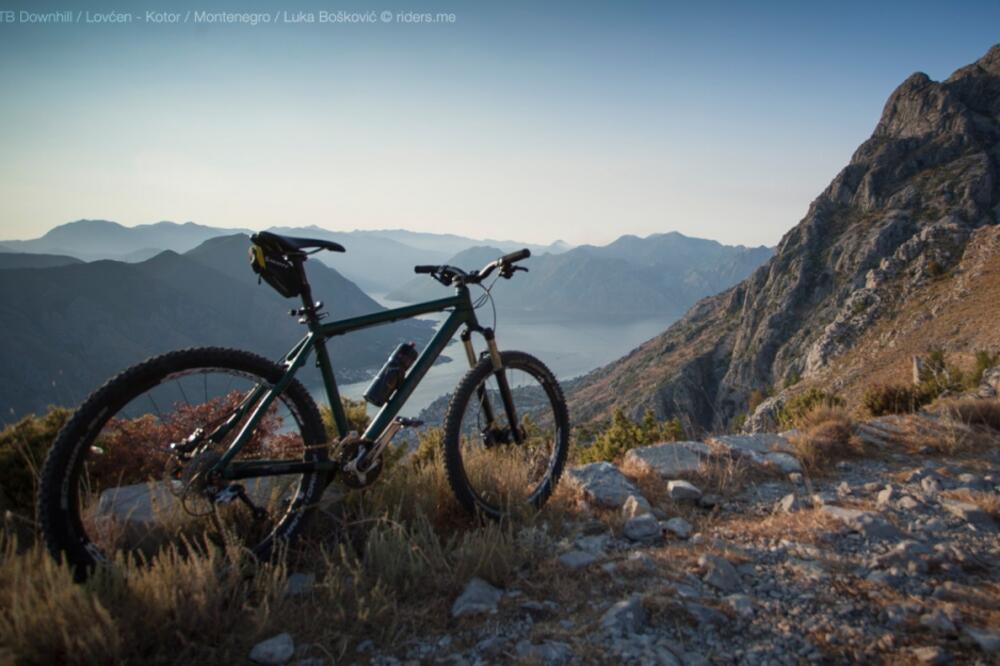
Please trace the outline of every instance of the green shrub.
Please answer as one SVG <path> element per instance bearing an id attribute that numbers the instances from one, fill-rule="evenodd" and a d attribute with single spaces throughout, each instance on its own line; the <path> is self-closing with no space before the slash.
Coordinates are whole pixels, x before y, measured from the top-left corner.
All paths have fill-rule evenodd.
<path id="1" fill-rule="evenodd" d="M 752 389 L 748 401 L 748 413 L 753 414 L 759 405 L 765 401 L 768 397 L 767 394 L 759 389 Z"/>
<path id="2" fill-rule="evenodd" d="M 784 380 L 784 388 L 790 388 L 796 385 L 801 381 L 802 377 L 800 372 L 796 370 L 789 373 Z"/>
<path id="3" fill-rule="evenodd" d="M 874 417 L 891 414 L 912 413 L 934 400 L 937 394 L 924 385 L 884 384 L 878 384 L 867 387 L 862 398 L 862 405 L 866 412 Z"/>
<path id="4" fill-rule="evenodd" d="M 28 515 L 33 514 L 34 500 L 39 472 L 49 448 L 71 412 L 63 408 L 53 407 L 43 416 L 29 415 L 0 431 L 0 502 L 7 501 L 9 510 Z"/>
<path id="5" fill-rule="evenodd" d="M 626 416 L 622 408 L 616 408 L 608 427 L 598 434 L 591 445 L 577 449 L 577 460 L 582 463 L 617 460 L 630 449 L 666 441 L 677 441 L 683 437 L 683 428 L 677 418 L 659 422 L 651 410 L 646 410 L 641 421 L 636 422 Z"/>
<path id="6" fill-rule="evenodd" d="M 363 400 L 354 400 L 345 397 L 341 397 L 341 401 L 348 423 L 349 430 L 363 433 L 371 421 L 367 414 L 367 403 Z M 337 432 L 334 421 L 332 411 L 328 405 L 325 405 L 320 408 L 322 418 L 328 437 L 331 439 L 337 438 Z"/>
<path id="7" fill-rule="evenodd" d="M 967 387 L 973 389 L 978 387 L 986 371 L 996 366 L 1000 365 L 1000 352 L 990 352 L 986 350 L 981 350 L 976 352 L 975 359 L 975 364 L 972 372 L 967 378 Z"/>
<path id="8" fill-rule="evenodd" d="M 844 400 L 835 394 L 830 393 L 814 387 L 804 392 L 793 396 L 787 400 L 778 412 L 777 419 L 779 426 L 783 429 L 796 428 L 807 415 L 816 408 L 821 407 L 835 408 L 845 406 Z"/>
<path id="9" fill-rule="evenodd" d="M 417 466 L 430 465 L 436 464 L 442 458 L 443 438 L 443 429 L 438 427 L 424 429 L 418 435 L 418 444 L 412 455 L 408 459 L 410 463 Z"/>

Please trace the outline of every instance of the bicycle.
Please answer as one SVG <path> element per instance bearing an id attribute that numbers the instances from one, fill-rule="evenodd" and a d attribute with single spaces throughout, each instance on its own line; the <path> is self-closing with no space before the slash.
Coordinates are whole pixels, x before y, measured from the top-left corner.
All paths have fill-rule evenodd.
<path id="1" fill-rule="evenodd" d="M 315 301 L 303 266 L 308 256 L 321 251 L 346 251 L 335 242 L 259 232 L 251 237 L 251 266 L 261 279 L 287 298 L 300 298 L 302 305 L 290 312 L 308 331 L 277 363 L 249 352 L 222 348 L 190 348 L 153 357 L 116 375 L 84 401 L 57 436 L 43 466 L 37 499 L 43 540 L 54 557 L 67 559 L 79 579 L 119 552 L 150 554 L 166 546 L 204 538 L 221 543 L 235 538 L 261 560 L 270 556 L 278 543 L 288 543 L 298 535 L 329 484 L 339 478 L 346 488 L 363 488 L 378 479 L 390 441 L 402 429 L 423 424 L 398 415 L 409 397 L 458 330 L 470 368 L 453 393 L 444 418 L 442 458 L 448 481 L 460 505 L 469 513 L 500 520 L 522 505 L 540 508 L 552 493 L 565 464 L 569 442 L 569 419 L 562 391 L 554 375 L 541 361 L 523 352 L 498 350 L 493 329 L 480 326 L 470 288 L 479 285 L 488 297 L 495 281 L 528 270 L 516 263 L 531 256 L 527 249 L 506 255 L 473 272 L 450 266 L 416 266 L 414 270 L 455 288 L 453 296 L 326 323 L 322 302 Z M 351 432 L 326 344 L 330 338 L 374 326 L 436 312 L 451 312 L 418 356 L 413 343 L 400 345 L 366 391 L 366 398 L 380 408 L 363 433 Z M 328 438 L 319 408 L 296 374 L 314 353 L 336 433 Z M 473 332 L 484 337 L 486 350 L 477 355 L 471 339 Z M 487 288 L 482 283 L 496 271 L 496 276 Z"/>

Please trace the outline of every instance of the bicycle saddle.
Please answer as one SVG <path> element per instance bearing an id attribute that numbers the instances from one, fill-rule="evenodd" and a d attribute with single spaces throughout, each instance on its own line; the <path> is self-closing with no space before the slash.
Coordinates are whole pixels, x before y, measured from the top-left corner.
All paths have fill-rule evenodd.
<path id="1" fill-rule="evenodd" d="M 260 245 L 279 251 L 283 254 L 301 252 L 308 249 L 320 249 L 338 252 L 345 252 L 345 248 L 338 243 L 327 240 L 285 236 L 270 232 L 262 231 L 253 235 L 251 240 Z"/>

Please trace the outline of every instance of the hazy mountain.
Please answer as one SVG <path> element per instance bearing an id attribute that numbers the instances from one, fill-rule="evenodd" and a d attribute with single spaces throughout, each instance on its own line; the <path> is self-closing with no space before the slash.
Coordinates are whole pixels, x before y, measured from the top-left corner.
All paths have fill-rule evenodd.
<path id="1" fill-rule="evenodd" d="M 5 322 L 0 350 L 2 422 L 53 404 L 73 405 L 112 374 L 155 353 L 196 345 L 220 345 L 249 349 L 275 359 L 289 349 L 305 330 L 287 313 L 294 301 L 282 298 L 266 285 L 258 285 L 247 259 L 248 237 L 239 235 L 213 239 L 183 255 L 168 250 L 145 262 L 133 264 L 105 260 L 46 268 L 19 268 L 0 271 L 0 317 Z M 368 370 L 376 369 L 400 340 L 426 341 L 432 332 L 430 323 L 410 320 L 332 339 L 331 352 L 342 382 L 359 378 Z M 333 319 L 382 310 L 353 283 L 319 261 L 306 264 L 312 285 Z M 304 377 L 316 376 L 311 366 L 302 372 Z"/>
<path id="2" fill-rule="evenodd" d="M 366 231 L 338 232 L 312 226 L 308 227 L 276 227 L 271 230 L 281 234 L 319 238 L 339 242 L 347 251 L 343 253 L 321 253 L 316 256 L 319 260 L 345 274 L 368 293 L 383 293 L 398 287 L 413 276 L 413 266 L 419 264 L 440 263 L 447 259 L 448 254 L 428 249 L 418 248 Z M 475 243 L 470 239 L 466 239 L 466 243 Z"/>
<path id="3" fill-rule="evenodd" d="M 57 226 L 37 239 L 22 241 L 3 241 L 12 251 L 68 255 L 85 260 L 105 259 L 140 260 L 164 250 L 184 252 L 213 237 L 247 230 L 220 229 L 188 222 L 181 224 L 167 221 L 130 227 L 106 220 L 81 220 Z"/>
<path id="4" fill-rule="evenodd" d="M 348 252 L 340 254 L 324 253 L 316 256 L 320 261 L 336 269 L 367 291 L 373 293 L 384 293 L 398 288 L 413 276 L 413 265 L 442 263 L 458 251 L 484 244 L 484 241 L 453 235 L 395 231 L 334 231 L 312 225 L 276 227 L 268 229 L 277 233 L 327 239 L 343 244 Z M 67 255 L 87 261 L 111 259 L 133 263 L 147 260 L 165 250 L 184 253 L 210 238 L 240 233 L 253 233 L 246 229 L 226 229 L 195 224 L 190 222 L 182 224 L 167 222 L 129 227 L 103 220 L 80 220 L 56 227 L 37 239 L 3 241 L 9 252 L 44 253 Z M 548 246 L 534 246 L 513 241 L 498 244 L 508 252 L 523 247 L 530 247 L 535 251 L 558 251 L 568 246 L 561 242 Z"/>
<path id="5" fill-rule="evenodd" d="M 637 412 L 649 406 L 661 416 L 679 415 L 696 427 L 721 428 L 746 409 L 750 391 L 802 381 L 796 386 L 815 385 L 857 394 L 862 376 L 873 378 L 875 369 L 905 374 L 910 352 L 935 344 L 956 352 L 980 344 L 996 350 L 996 277 L 1000 188 L 1000 48 L 998 44 L 977 62 L 958 70 L 944 82 L 934 82 L 922 73 L 913 74 L 893 92 L 871 137 L 856 150 L 849 163 L 811 204 L 805 218 L 782 239 L 773 258 L 736 287 L 698 303 L 683 319 L 621 360 L 591 373 L 570 387 L 571 404 L 578 420 L 604 417 L 615 403 Z"/>
<path id="6" fill-rule="evenodd" d="M 679 315 L 698 299 L 726 288 L 743 278 L 772 255 L 771 249 L 726 246 L 714 241 L 686 237 L 675 232 L 646 237 L 624 236 L 606 246 L 581 246 L 559 254 L 534 255 L 520 264 L 530 269 L 529 273 L 503 283 L 494 293 L 498 308 L 532 315 L 560 318 L 647 318 L 653 315 Z M 416 276 L 399 289 L 387 294 L 390 299 L 413 302 L 442 296 L 442 286 L 426 276 Z M 476 269 L 504 254 L 504 248 L 476 247 L 461 252 L 446 262 L 464 269 Z"/>
<path id="7" fill-rule="evenodd" d="M 24 253 L 8 252 L 0 251 L 0 269 L 27 268 L 43 268 L 81 263 L 81 260 L 73 257 L 58 255 Z"/>
<path id="8" fill-rule="evenodd" d="M 559 253 L 568 250 L 571 246 L 563 241 L 558 240 L 548 245 L 542 245 L 526 243 L 519 241 L 505 241 L 490 239 L 475 240 L 465 237 L 452 234 L 441 234 L 418 232 L 400 229 L 378 230 L 364 233 L 369 233 L 401 242 L 415 248 L 442 252 L 449 256 L 456 254 L 473 246 L 487 246 L 499 248 L 503 250 L 502 254 L 528 247 L 534 254 L 553 253 Z M 422 263 L 433 263 L 428 261 Z"/>

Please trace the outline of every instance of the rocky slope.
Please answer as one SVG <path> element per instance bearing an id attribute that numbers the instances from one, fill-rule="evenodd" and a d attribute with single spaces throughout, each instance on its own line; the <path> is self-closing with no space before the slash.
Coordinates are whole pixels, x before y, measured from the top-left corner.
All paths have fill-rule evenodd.
<path id="1" fill-rule="evenodd" d="M 873 456 L 840 461 L 814 475 L 802 474 L 795 457 L 771 449 L 789 449 L 789 441 L 777 434 L 711 438 L 703 442 L 667 443 L 631 450 L 620 466 L 601 461 L 569 470 L 564 483 L 577 508 L 576 515 L 522 530 L 520 537 L 540 544 L 539 567 L 500 588 L 475 577 L 450 601 L 452 617 L 446 628 L 391 646 L 363 639 L 339 661 L 395 666 L 405 663 L 658 664 L 667 666 L 878 663 L 893 664 L 994 664 L 1000 652 L 998 624 L 1000 458 L 996 432 L 926 414 L 881 419 L 856 426 Z M 283 632 L 255 646 L 249 657 L 259 663 L 284 663 L 294 654 L 311 656 L 309 663 L 326 664 L 324 648 Z M 919 447 L 911 433 L 923 431 L 937 447 Z M 313 573 L 296 573 L 293 578 L 317 587 Z"/>
<path id="2" fill-rule="evenodd" d="M 938 83 L 917 72 L 892 92 L 872 136 L 856 150 L 849 163 L 811 205 L 805 218 L 783 238 L 773 259 L 737 286 L 695 305 L 682 320 L 626 357 L 581 379 L 570 387 L 571 401 L 578 421 L 603 417 L 615 403 L 637 411 L 651 406 L 661 417 L 680 415 L 695 429 L 722 428 L 746 408 L 750 391 L 796 379 L 834 381 L 839 358 L 855 349 L 876 326 L 909 311 L 939 278 L 949 276 L 987 240 L 1000 217 L 1000 48 L 997 44 L 979 60 Z"/>

